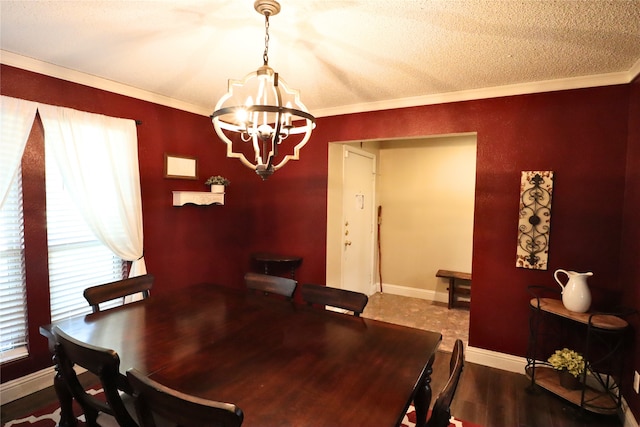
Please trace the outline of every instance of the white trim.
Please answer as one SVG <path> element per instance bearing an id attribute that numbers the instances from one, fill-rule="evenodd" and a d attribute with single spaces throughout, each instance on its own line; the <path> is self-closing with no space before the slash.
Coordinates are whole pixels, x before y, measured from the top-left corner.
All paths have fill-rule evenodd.
<path id="1" fill-rule="evenodd" d="M 636 63 L 630 71 L 588 76 L 516 84 L 444 93 L 358 104 L 349 105 L 312 111 L 315 117 L 323 117 L 372 111 L 449 103 L 537 93 L 605 86 L 630 83 L 640 70 L 640 64 Z"/>
<path id="2" fill-rule="evenodd" d="M 99 77 L 38 60 L 36 59 L 23 56 L 4 50 L 0 50 L 0 63 L 49 76 L 72 82 L 150 102 L 193 113 L 206 116 L 210 115 L 212 110 L 204 107 L 181 101 L 165 96 Z"/>
<path id="3" fill-rule="evenodd" d="M 0 401 L 3 405 L 49 387 L 53 386 L 53 379 L 55 375 L 55 371 L 54 367 L 49 367 L 13 380 L 0 384 Z M 74 365 L 74 369 L 78 375 L 87 371 L 83 368 Z"/>
<path id="4" fill-rule="evenodd" d="M 469 346 L 467 346 L 465 360 L 469 362 L 478 364 L 524 375 L 526 363 L 526 358 L 512 355 Z"/>
<path id="5" fill-rule="evenodd" d="M 395 295 L 417 298 L 422 299 L 439 302 L 448 303 L 448 292 L 437 292 L 432 290 L 428 290 L 391 284 L 383 283 L 382 288 L 383 293 L 387 293 Z M 378 281 L 376 289 L 380 289 Z"/>
<path id="6" fill-rule="evenodd" d="M 53 385 L 53 380 L 55 373 L 54 367 L 50 367 L 1 384 L 0 387 L 0 400 L 4 404 L 18 399 L 25 396 Z"/>
<path id="7" fill-rule="evenodd" d="M 316 118 L 355 113 L 455 102 L 556 91 L 622 84 L 627 84 L 640 74 L 640 58 L 628 71 L 545 81 L 523 83 L 470 90 L 388 100 L 376 102 L 356 104 L 313 110 L 312 113 Z M 181 101 L 165 96 L 99 77 L 20 55 L 0 49 L 0 63 L 100 89 L 169 107 L 205 116 L 210 116 L 211 108 Z"/>

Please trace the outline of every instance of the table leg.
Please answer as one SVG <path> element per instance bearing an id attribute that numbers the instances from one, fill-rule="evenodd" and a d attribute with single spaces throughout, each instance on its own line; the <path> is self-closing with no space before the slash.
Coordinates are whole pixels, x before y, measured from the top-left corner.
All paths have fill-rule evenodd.
<path id="1" fill-rule="evenodd" d="M 77 427 L 77 420 L 73 414 L 72 401 L 72 396 L 64 379 L 58 364 L 58 360 L 57 356 L 54 356 L 56 374 L 54 378 L 54 388 L 60 404 L 61 412 L 58 427 Z"/>
<path id="2" fill-rule="evenodd" d="M 428 362 L 425 371 L 425 373 L 419 385 L 414 398 L 414 404 L 416 412 L 416 427 L 424 427 L 426 424 L 426 418 L 432 396 L 432 392 L 430 384 L 431 380 L 431 376 L 433 369 L 433 365 L 435 358 L 435 352 Z"/>

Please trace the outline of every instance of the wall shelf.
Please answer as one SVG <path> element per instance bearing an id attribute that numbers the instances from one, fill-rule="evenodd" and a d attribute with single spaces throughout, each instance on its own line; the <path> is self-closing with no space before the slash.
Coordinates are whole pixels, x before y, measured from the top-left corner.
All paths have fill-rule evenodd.
<path id="1" fill-rule="evenodd" d="M 206 205 L 210 205 L 214 204 L 219 205 L 224 205 L 224 193 L 201 192 L 183 191 L 173 191 L 173 206 L 184 206 L 185 204 Z"/>

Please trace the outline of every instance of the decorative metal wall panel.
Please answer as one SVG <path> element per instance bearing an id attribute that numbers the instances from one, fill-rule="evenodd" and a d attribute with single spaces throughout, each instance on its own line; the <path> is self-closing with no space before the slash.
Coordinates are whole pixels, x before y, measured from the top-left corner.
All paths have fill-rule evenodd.
<path id="1" fill-rule="evenodd" d="M 551 207 L 553 187 L 553 171 L 523 171 L 521 175 L 517 254 L 516 267 L 532 269 L 547 270 L 549 247 L 549 238 L 551 215 Z"/>

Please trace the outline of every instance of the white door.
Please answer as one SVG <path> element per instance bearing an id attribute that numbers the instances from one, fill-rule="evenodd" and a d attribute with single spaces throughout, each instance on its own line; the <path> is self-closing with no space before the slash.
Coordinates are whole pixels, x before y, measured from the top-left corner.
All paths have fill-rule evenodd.
<path id="1" fill-rule="evenodd" d="M 373 279 L 374 275 L 374 246 L 375 216 L 375 155 L 350 147 L 344 146 L 343 151 L 344 158 L 343 167 L 343 204 L 342 227 L 342 263 L 341 288 L 364 293 L 369 296 L 375 292 Z"/>

